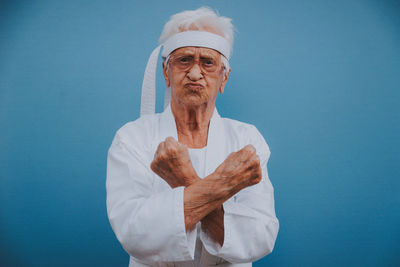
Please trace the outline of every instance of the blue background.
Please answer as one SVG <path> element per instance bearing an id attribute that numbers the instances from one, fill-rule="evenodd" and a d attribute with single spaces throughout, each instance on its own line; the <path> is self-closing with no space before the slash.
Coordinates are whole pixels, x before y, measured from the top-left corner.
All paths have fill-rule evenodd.
<path id="1" fill-rule="evenodd" d="M 115 238 L 107 219 L 105 203 L 105 182 L 107 150 L 117 129 L 139 115 L 140 91 L 144 69 L 148 56 L 155 47 L 164 24 L 173 13 L 206 5 L 217 9 L 221 15 L 231 17 L 237 30 L 232 61 L 232 73 L 224 94 L 216 102 L 221 115 L 255 124 L 269 143 L 272 153 L 269 165 L 270 177 L 276 192 L 276 210 L 281 226 L 274 252 L 253 266 L 400 266 L 400 175 L 399 171 L 400 97 L 400 5 L 398 1 L 235 1 L 229 0 L 199 1 L 41 1 L 0 1 L 0 266 L 128 266 L 128 257 Z M 164 84 L 160 73 L 158 83 L 161 89 Z M 162 110 L 160 93 L 158 109 Z"/>

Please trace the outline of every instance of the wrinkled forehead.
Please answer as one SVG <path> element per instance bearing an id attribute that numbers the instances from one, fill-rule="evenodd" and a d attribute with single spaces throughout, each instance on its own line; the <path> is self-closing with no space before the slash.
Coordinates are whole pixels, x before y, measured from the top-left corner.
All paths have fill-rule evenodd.
<path id="1" fill-rule="evenodd" d="M 201 47 L 189 46 L 187 47 L 182 47 L 177 49 L 173 51 L 170 55 L 189 55 L 194 56 L 198 54 L 201 57 L 210 57 L 214 58 L 220 56 L 221 54 L 217 51 L 213 49 L 209 48 Z"/>

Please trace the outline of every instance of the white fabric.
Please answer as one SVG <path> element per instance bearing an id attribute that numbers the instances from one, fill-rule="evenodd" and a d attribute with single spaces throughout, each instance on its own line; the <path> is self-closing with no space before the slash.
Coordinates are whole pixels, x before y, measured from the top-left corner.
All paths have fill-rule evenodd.
<path id="1" fill-rule="evenodd" d="M 183 47 L 191 46 L 202 47 L 210 48 L 216 50 L 226 57 L 229 61 L 231 54 L 231 48 L 229 43 L 226 39 L 219 35 L 213 33 L 202 31 L 185 31 L 176 34 L 167 39 L 163 45 L 162 57 L 166 58 L 169 54 L 178 48 Z"/>
<path id="2" fill-rule="evenodd" d="M 176 124 L 169 106 L 163 113 L 144 116 L 123 126 L 116 134 L 108 153 L 107 174 L 107 212 L 112 228 L 123 247 L 130 255 L 131 266 L 168 266 L 172 263 L 176 266 L 194 266 L 197 233 L 196 229 L 185 232 L 183 201 L 183 186 L 173 189 L 149 168 L 159 143 L 169 136 L 177 139 Z M 226 158 L 232 152 L 237 151 L 249 143 L 254 145 L 260 158 L 264 179 L 258 184 L 242 190 L 223 204 L 224 212 L 224 243 L 222 247 L 204 232 L 200 230 L 200 238 L 202 245 L 199 262 L 199 266 L 251 266 L 251 262 L 257 260 L 272 251 L 279 227 L 274 208 L 273 188 L 268 178 L 267 164 L 270 154 L 268 146 L 261 135 L 254 126 L 225 118 L 221 118 L 215 110 L 211 119 L 204 166 L 206 175 L 212 173 Z"/>
<path id="3" fill-rule="evenodd" d="M 156 71 L 159 53 L 160 49 L 161 49 L 161 45 L 154 49 L 149 58 L 146 67 L 142 85 L 141 100 L 140 112 L 140 116 L 147 114 L 155 114 L 156 85 Z"/>
<path id="4" fill-rule="evenodd" d="M 167 39 L 164 44 L 159 45 L 158 47 L 154 49 L 149 58 L 146 67 L 142 85 L 140 116 L 155 113 L 156 93 L 156 76 L 157 64 L 161 48 L 163 48 L 162 57 L 166 57 L 177 48 L 189 46 L 206 47 L 216 50 L 226 57 L 229 61 L 231 54 L 231 47 L 228 41 L 219 35 L 208 32 L 196 31 L 185 31 L 174 35 Z M 164 110 L 170 102 L 171 93 L 170 88 L 167 88 L 165 93 L 164 104 Z"/>
<path id="5" fill-rule="evenodd" d="M 203 147 L 205 148 L 197 149 L 188 149 L 189 155 L 193 166 L 196 172 L 199 177 L 204 178 L 206 172 L 205 168 L 206 152 L 207 147 Z M 195 250 L 194 259 L 193 263 L 195 267 L 199 266 L 200 258 L 201 260 L 203 246 L 201 242 L 200 236 L 201 226 L 201 222 L 200 222 L 196 224 L 196 232 L 197 238 L 196 236 Z"/>
<path id="6" fill-rule="evenodd" d="M 195 149 L 189 148 L 188 150 L 191 161 L 194 168 L 198 176 L 200 176 L 202 179 L 205 175 L 205 163 L 206 153 L 207 147 L 203 147 L 205 148 Z"/>

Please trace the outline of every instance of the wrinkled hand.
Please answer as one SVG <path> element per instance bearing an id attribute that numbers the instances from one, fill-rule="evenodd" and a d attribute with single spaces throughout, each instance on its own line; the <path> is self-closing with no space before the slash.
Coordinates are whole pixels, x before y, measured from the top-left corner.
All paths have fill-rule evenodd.
<path id="1" fill-rule="evenodd" d="M 167 137 L 166 140 L 160 143 L 155 153 L 154 159 L 151 165 L 151 169 L 158 175 L 163 179 L 173 188 L 181 186 L 188 186 L 199 178 L 194 169 L 191 162 L 187 147 L 185 145 L 181 144 L 172 137 Z"/>
<path id="2" fill-rule="evenodd" d="M 262 178 L 262 172 L 260 164 L 260 159 L 256 153 L 256 149 L 252 145 L 248 145 L 238 151 L 231 153 L 219 167 L 214 171 L 223 179 L 225 179 L 227 187 L 236 192 L 237 192 L 246 187 L 256 184 L 260 182 Z"/>

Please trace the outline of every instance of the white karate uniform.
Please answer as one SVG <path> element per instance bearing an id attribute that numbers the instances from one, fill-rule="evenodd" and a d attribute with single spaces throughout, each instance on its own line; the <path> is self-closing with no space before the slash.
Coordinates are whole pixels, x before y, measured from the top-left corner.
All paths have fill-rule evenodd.
<path id="1" fill-rule="evenodd" d="M 261 163 L 263 178 L 260 183 L 242 190 L 223 204 L 224 214 L 224 242 L 222 247 L 201 229 L 200 222 L 190 231 L 185 232 L 183 193 L 184 187 L 171 188 L 166 182 L 151 170 L 150 166 L 159 143 L 171 136 L 178 140 L 175 121 L 170 106 L 163 113 L 143 116 L 135 121 L 128 123 L 117 132 L 108 153 L 107 176 L 107 212 L 112 227 L 119 241 L 130 256 L 130 266 L 251 266 L 251 262 L 259 259 L 272 251 L 280 225 L 275 215 L 273 189 L 268 177 L 267 164 L 270 154 L 269 148 L 262 136 L 254 126 L 226 118 L 221 118 L 215 108 L 210 122 L 207 145 L 202 151 L 189 151 L 195 170 L 204 177 L 212 173 L 226 158 L 230 153 L 238 151 L 250 143 L 255 147 Z"/>

